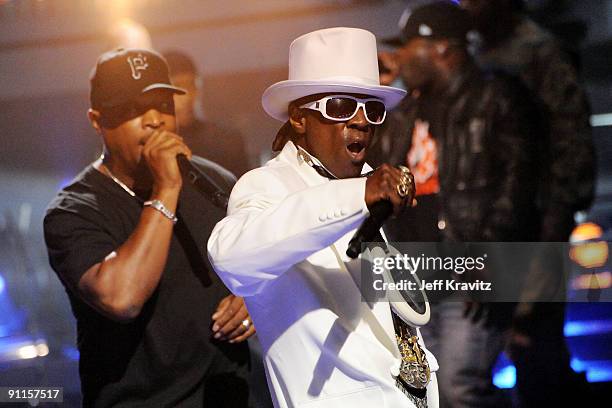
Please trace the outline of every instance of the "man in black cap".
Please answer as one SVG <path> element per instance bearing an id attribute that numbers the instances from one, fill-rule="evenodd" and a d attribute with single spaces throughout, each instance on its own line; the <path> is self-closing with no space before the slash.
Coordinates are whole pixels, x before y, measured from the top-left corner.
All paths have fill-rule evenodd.
<path id="1" fill-rule="evenodd" d="M 530 98 L 520 88 L 509 81 L 478 70 L 467 50 L 470 22 L 467 13 L 451 2 L 443 1 L 417 8 L 403 18 L 402 36 L 392 42 L 400 47 L 393 53 L 381 56 L 382 62 L 387 64 L 387 81 L 399 76 L 411 94 L 390 115 L 380 135 L 377 153 L 370 158 L 374 161 L 408 166 L 414 174 L 419 205 L 410 212 L 403 213 L 397 223 L 389 223 L 387 233 L 393 241 L 531 241 L 533 237 L 536 167 L 537 118 L 530 117 Z M 441 399 L 450 407 L 497 406 L 500 397 L 492 383 L 492 368 L 505 342 L 505 331 L 509 325 L 512 307 L 507 304 L 483 304 L 446 301 L 433 307 L 431 324 L 423 329 L 440 364 L 439 379 Z"/>
<path id="2" fill-rule="evenodd" d="M 118 49 L 101 55 L 92 73 L 89 116 L 92 126 L 102 137 L 104 144 L 103 156 L 83 170 L 50 204 L 44 222 L 45 237 L 51 264 L 66 288 L 77 323 L 81 383 L 84 406 L 186 406 L 243 407 L 248 405 L 247 369 L 248 349 L 242 341 L 255 332 L 242 299 L 231 295 L 212 271 L 205 252 L 206 241 L 215 224 L 226 213 L 182 180 L 176 158 L 182 153 L 220 186 L 229 191 L 234 181 L 230 173 L 206 159 L 193 157 L 176 130 L 173 95 L 185 92 L 171 84 L 165 59 L 153 51 L 134 49 Z"/>

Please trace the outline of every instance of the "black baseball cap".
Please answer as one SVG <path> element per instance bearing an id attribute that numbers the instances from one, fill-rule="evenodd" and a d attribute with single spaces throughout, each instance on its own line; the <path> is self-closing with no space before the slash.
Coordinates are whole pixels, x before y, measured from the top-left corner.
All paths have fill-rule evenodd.
<path id="1" fill-rule="evenodd" d="M 463 43 L 468 43 L 468 33 L 472 29 L 471 20 L 468 13 L 451 1 L 436 1 L 436 2 L 418 7 L 413 9 L 406 9 L 402 15 L 398 24 L 400 28 L 401 32 L 399 36 L 383 40 L 383 43 L 395 47 L 402 46 L 411 39 L 416 38 L 445 39 L 454 40 Z"/>
<path id="2" fill-rule="evenodd" d="M 120 106 L 135 100 L 139 96 L 149 91 L 157 89 L 166 89 L 176 94 L 185 94 L 185 90 L 172 85 L 169 76 L 168 66 L 164 58 L 159 54 L 151 50 L 141 49 L 130 49 L 118 48 L 101 55 L 91 73 L 90 78 L 90 98 L 91 108 L 99 110 Z"/>

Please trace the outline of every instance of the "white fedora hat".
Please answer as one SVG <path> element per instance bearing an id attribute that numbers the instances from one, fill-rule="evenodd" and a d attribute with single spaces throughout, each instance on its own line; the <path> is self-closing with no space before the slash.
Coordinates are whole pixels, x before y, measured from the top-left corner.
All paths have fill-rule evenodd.
<path id="1" fill-rule="evenodd" d="M 363 29 L 339 27 L 319 30 L 303 35 L 292 42 L 289 52 L 289 79 L 274 84 L 267 88 L 262 97 L 262 106 L 269 115 L 277 120 L 284 121 L 288 120 L 288 106 L 290 102 L 305 96 L 321 93 L 353 93 L 364 94 L 379 98 L 384 102 L 387 109 L 391 109 L 401 101 L 407 92 L 402 89 L 380 85 L 379 78 L 376 39 L 372 33 Z"/>

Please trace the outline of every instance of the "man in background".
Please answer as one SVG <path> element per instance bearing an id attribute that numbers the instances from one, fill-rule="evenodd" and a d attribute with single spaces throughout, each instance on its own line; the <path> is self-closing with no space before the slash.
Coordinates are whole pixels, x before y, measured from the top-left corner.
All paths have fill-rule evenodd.
<path id="1" fill-rule="evenodd" d="M 538 240 L 546 242 L 567 242 L 575 225 L 574 213 L 588 209 L 594 197 L 595 167 L 594 149 L 589 122 L 590 109 L 571 59 L 563 51 L 559 41 L 525 15 L 523 0 L 462 0 L 461 5 L 469 11 L 482 40 L 482 45 L 477 51 L 477 60 L 481 66 L 502 71 L 520 78 L 536 99 L 545 120 L 541 159 L 541 175 L 539 184 L 538 201 L 541 218 Z M 584 401 L 586 381 L 571 370 L 569 353 L 564 337 L 565 303 L 546 301 L 551 288 L 560 288 L 565 292 L 565 282 L 563 274 L 563 253 L 556 253 L 546 257 L 550 263 L 546 268 L 533 269 L 530 281 L 538 284 L 527 284 L 516 312 L 510 346 L 511 356 L 517 369 L 517 388 L 521 406 L 532 406 L 580 404 Z"/>
<path id="2" fill-rule="evenodd" d="M 379 136 L 378 147 L 372 157 L 374 163 L 386 162 L 408 166 L 414 174 L 419 205 L 388 225 L 386 231 L 392 241 L 446 241 L 467 242 L 530 241 L 534 236 L 537 165 L 538 118 L 532 116 L 528 93 L 509 79 L 492 75 L 479 69 L 468 52 L 470 20 L 466 12 L 449 1 L 440 1 L 405 12 L 401 36 L 391 41 L 397 48 L 395 52 L 381 55 L 380 60 L 387 69 L 381 77 L 388 82 L 399 76 L 410 93 L 389 116 Z M 433 305 L 430 325 L 423 327 L 424 335 L 440 363 L 439 380 L 442 405 L 448 407 L 499 407 L 504 398 L 492 382 L 492 369 L 505 344 L 513 305 L 502 303 L 465 303 L 455 300 Z"/>
<path id="3" fill-rule="evenodd" d="M 171 82 L 185 90 L 185 95 L 174 95 L 175 111 L 180 133 L 186 143 L 195 154 L 205 157 L 219 164 L 233 172 L 236 176 L 240 176 L 250 169 L 249 161 L 242 135 L 236 130 L 221 127 L 207 120 L 202 120 L 203 114 L 201 89 L 203 81 L 192 58 L 180 51 L 168 51 L 164 55 L 169 66 Z M 270 407 L 272 404 L 265 379 L 265 373 L 262 361 L 261 348 L 256 335 L 248 340 L 251 357 L 251 391 L 252 401 L 256 408 Z"/>
<path id="4" fill-rule="evenodd" d="M 239 177 L 251 168 L 249 158 L 243 137 L 237 130 L 229 128 L 226 124 L 222 126 L 204 117 L 202 105 L 202 78 L 192 58 L 180 51 L 168 51 L 163 54 L 168 63 L 172 82 L 186 91 L 185 95 L 175 96 L 176 115 L 182 137 L 184 137 L 186 143 L 196 155 L 201 155 L 223 166 Z"/>

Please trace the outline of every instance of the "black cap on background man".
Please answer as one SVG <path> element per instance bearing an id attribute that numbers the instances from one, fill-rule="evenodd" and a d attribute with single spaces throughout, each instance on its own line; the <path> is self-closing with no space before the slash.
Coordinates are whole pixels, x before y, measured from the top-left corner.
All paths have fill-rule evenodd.
<path id="1" fill-rule="evenodd" d="M 398 25 L 401 31 L 399 35 L 395 37 L 383 40 L 383 43 L 393 47 L 400 47 L 413 38 L 448 39 L 467 44 L 468 40 L 468 34 L 472 28 L 470 18 L 467 12 L 459 7 L 455 3 L 448 1 L 436 1 L 436 2 L 415 8 L 407 8 L 400 18 Z"/>

